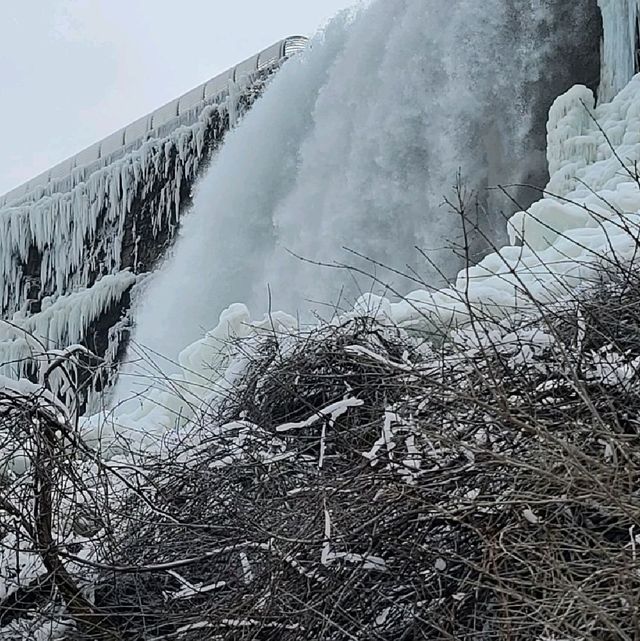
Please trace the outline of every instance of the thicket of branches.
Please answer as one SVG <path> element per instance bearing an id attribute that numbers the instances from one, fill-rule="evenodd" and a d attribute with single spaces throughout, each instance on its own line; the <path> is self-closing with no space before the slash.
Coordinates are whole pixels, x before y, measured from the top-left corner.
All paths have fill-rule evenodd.
<path id="1" fill-rule="evenodd" d="M 188 427 L 170 435 L 171 447 L 156 456 L 131 451 L 109 461 L 82 441 L 78 427 L 77 367 L 88 360 L 81 348 L 42 356 L 34 384 L 0 382 L 0 639 L 122 640 L 411 641 L 422 639 L 533 641 L 632 640 L 640 638 L 640 273 L 636 262 L 603 261 L 598 281 L 566 295 L 558 303 L 530 305 L 529 311 L 496 319 L 470 307 L 468 322 L 437 335 L 405 331 L 389 321 L 381 308 L 344 316 L 310 330 L 263 332 L 223 347 L 242 365 L 241 377 L 202 405 Z M 466 220 L 463 193 L 453 208 Z M 462 248 L 464 260 L 471 261 L 469 245 Z"/>
<path id="2" fill-rule="evenodd" d="M 550 639 L 635 639 L 640 637 L 640 559 L 640 378 L 640 275 L 633 268 L 603 273 L 603 282 L 568 301 L 507 320 L 473 319 L 465 329 L 454 332 L 438 346 L 372 317 L 355 317 L 294 335 L 269 332 L 234 345 L 246 364 L 242 379 L 229 393 L 210 402 L 170 456 L 147 460 L 143 470 L 123 470 L 98 459 L 74 437 L 74 427 L 36 393 L 2 398 L 1 428 L 23 444 L 33 472 L 16 478 L 5 472 L 3 497 L 27 492 L 13 507 L 3 500 L 3 540 L 39 556 L 43 569 L 34 585 L 23 586 L 0 603 L 7 636 L 18 620 L 71 620 L 65 638 L 277 640 Z"/>

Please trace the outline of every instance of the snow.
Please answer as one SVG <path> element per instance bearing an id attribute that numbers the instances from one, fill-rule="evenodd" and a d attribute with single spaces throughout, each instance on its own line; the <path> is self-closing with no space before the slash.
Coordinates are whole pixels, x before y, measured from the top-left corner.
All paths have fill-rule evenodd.
<path id="1" fill-rule="evenodd" d="M 0 288 L 2 292 L 2 309 L 16 312 L 23 304 L 26 279 L 22 265 L 28 261 L 30 248 L 35 247 L 42 256 L 39 275 L 42 290 L 57 296 L 91 284 L 92 274 L 112 274 L 121 270 L 121 246 L 125 221 L 136 197 L 153 184 L 153 177 L 162 177 L 161 206 L 156 210 L 153 225 L 155 233 L 166 224 L 174 207 L 179 205 L 179 182 L 184 178 L 194 178 L 203 155 L 203 134 L 214 112 L 210 106 L 202 112 L 199 120 L 191 126 L 179 128 L 166 139 L 152 139 L 144 142 L 140 148 L 83 178 L 68 191 L 46 194 L 32 202 L 6 207 L 0 210 Z M 174 152 L 179 157 L 183 171 L 170 180 L 167 172 L 168 160 Z M 103 226 L 112 233 L 97 234 L 99 218 L 104 215 Z"/>
<path id="2" fill-rule="evenodd" d="M 579 85 L 558 98 L 549 113 L 547 154 L 551 177 L 544 196 L 525 211 L 515 213 L 508 222 L 509 243 L 458 274 L 447 287 L 434 291 L 417 289 L 399 301 L 372 294 L 361 296 L 343 318 L 366 314 L 412 330 L 443 327 L 466 349 L 479 349 L 478 339 L 496 341 L 515 366 L 523 358 L 521 336 L 485 336 L 465 330 L 469 307 L 498 317 L 554 299 L 586 282 L 603 260 L 632 258 L 640 232 L 640 192 L 633 165 L 640 157 L 640 79 L 637 75 L 611 101 L 596 103 L 590 90 Z M 256 321 L 245 304 L 234 303 L 222 309 L 216 325 L 207 319 L 224 298 L 219 287 L 233 288 L 238 282 L 228 278 L 235 264 L 225 248 L 220 258 L 210 243 L 215 230 L 232 231 L 231 218 L 203 224 L 202 215 L 211 213 L 207 207 L 189 217 L 176 256 L 182 257 L 151 283 L 149 296 L 142 302 L 136 348 L 142 355 L 156 344 L 179 350 L 164 383 L 146 359 L 125 369 L 114 399 L 116 410 L 91 416 L 81 427 L 84 440 L 125 465 L 128 440 L 141 450 L 171 447 L 171 438 L 243 375 L 244 361 L 232 342 L 271 333 L 282 338 L 299 330 L 298 318 L 272 310 Z M 44 300 L 41 313 L 29 317 L 17 308 L 11 323 L 0 325 L 1 372 L 14 376 L 21 374 L 17 361 L 78 342 L 92 321 L 137 280 L 127 271 L 112 271 L 89 288 L 82 288 L 85 241 L 94 232 L 99 202 L 111 202 L 112 189 L 120 190 L 120 205 L 111 209 L 115 226 L 121 225 L 130 197 L 152 172 L 166 171 L 166 155 L 175 147 L 187 165 L 198 162 L 199 124 L 158 145 L 153 141 L 77 186 L 69 196 L 57 195 L 4 211 L 0 219 L 0 258 L 5 262 L 1 277 L 9 280 L 32 241 L 45 253 L 42 277 L 63 292 L 74 280 L 76 292 Z M 266 228 L 285 219 L 281 201 L 301 204 L 289 194 L 299 192 L 298 173 L 308 175 L 300 158 L 311 158 L 309 172 L 320 163 L 320 134 L 308 135 L 325 117 L 319 111 L 339 89 L 327 83 L 349 46 L 353 21 L 345 17 L 328 28 L 317 54 L 291 62 L 249 119 L 231 135 L 225 157 L 201 187 L 198 203 L 208 203 L 218 193 L 226 217 L 243 210 L 251 220 L 234 220 L 238 228 L 261 219 L 263 211 L 248 211 L 259 202 L 280 212 L 280 218 L 264 220 Z M 382 464 L 405 475 L 407 482 L 421 473 L 422 450 L 411 425 L 400 420 L 389 407 L 382 423 L 380 438 L 365 455 L 372 465 Z M 284 443 L 265 436 L 259 426 L 241 422 L 219 427 L 224 447 L 216 465 L 231 465 L 242 459 L 246 439 L 266 439 L 262 457 L 266 464 L 289 456 Z M 639 365 L 613 349 L 586 358 L 594 379 L 605 385 L 625 384 Z M 363 403 L 349 396 L 299 422 L 280 425 L 276 430 L 288 437 L 323 420 L 318 467 L 323 467 L 325 434 L 341 414 Z M 257 128 L 268 128 L 275 148 L 254 149 L 251 180 L 232 183 L 233 190 L 219 192 L 221 179 L 233 181 L 233 163 L 245 163 Z M 242 260 L 261 253 L 261 234 L 240 251 L 234 234 L 219 234 L 223 243 Z M 346 351 L 411 374 L 414 365 L 390 360 L 362 346 L 352 345 Z M 351 553 L 348 558 L 326 546 L 322 560 L 357 561 L 372 569 L 378 561 Z M 532 354 L 546 346 L 550 338 L 539 331 L 525 341 Z M 21 282 L 5 287 L 5 304 L 16 305 Z M 294 113 L 280 109 L 283 94 L 300 105 Z M 263 256 L 250 267 L 249 282 L 264 267 Z M 117 241 L 110 253 L 114 270 L 118 269 Z M 373 55 L 362 32 L 359 42 L 367 56 Z M 245 575 L 252 573 L 247 555 L 240 559 Z M 13 473 L 21 467 L 21 452 L 14 453 Z M 386 5 L 378 4 L 377 20 L 387 15 Z M 408 20 L 403 22 L 401 33 L 413 33 Z M 415 20 L 421 15 L 419 6 L 410 2 Z M 372 168 L 358 165 L 353 177 Z M 335 246 L 336 237 L 317 237 Z M 202 269 L 205 244 L 208 270 Z M 137 398 L 120 405 L 135 390 Z M 133 388 L 129 378 L 144 382 Z M 386 102 L 386 109 L 405 107 Z M 275 175 L 274 154 L 280 156 Z M 214 327 L 202 336 L 202 328 Z"/>
<path id="3" fill-rule="evenodd" d="M 39 284 L 42 291 L 53 296 L 58 296 L 93 285 L 96 276 L 113 274 L 122 270 L 122 244 L 126 221 L 136 200 L 158 187 L 160 205 L 155 209 L 152 221 L 152 234 L 159 234 L 180 211 L 180 186 L 184 180 L 193 181 L 205 156 L 205 133 L 214 119 L 233 112 L 233 125 L 237 122 L 241 109 L 238 103 L 256 79 L 245 77 L 224 94 L 212 96 L 189 112 L 165 126 L 151 132 L 148 140 L 136 140 L 123 147 L 121 140 L 116 151 L 88 165 L 70 169 L 67 175 L 38 187 L 21 198 L 13 198 L 0 208 L 0 308 L 4 314 L 17 312 L 24 306 L 30 279 L 25 273 L 25 266 L 34 250 L 38 252 L 40 263 Z M 177 163 L 175 173 L 169 173 L 170 162 L 174 157 Z"/>
<path id="4" fill-rule="evenodd" d="M 435 233 L 436 220 L 423 219 L 425 210 L 439 211 L 432 198 L 440 199 L 447 178 L 433 167 L 429 179 L 411 172 L 423 164 L 413 141 L 424 136 L 445 172 L 455 165 L 477 166 L 478 157 L 466 155 L 469 137 L 438 133 L 445 121 L 484 117 L 484 100 L 495 110 L 498 99 L 505 119 L 519 99 L 517 86 L 500 95 L 482 93 L 483 77 L 472 63 L 454 56 L 444 59 L 446 75 L 426 64 L 420 43 L 428 35 L 431 53 L 449 46 L 453 34 L 496 45 L 484 32 L 501 33 L 506 13 L 499 2 L 492 12 L 469 5 L 427 12 L 422 1 L 374 3 L 358 14 L 345 13 L 328 26 L 308 51 L 288 62 L 242 127 L 231 133 L 221 154 L 198 190 L 193 214 L 187 218 L 174 260 L 152 281 L 139 309 L 135 338 L 141 349 L 154 350 L 177 363 L 168 369 L 186 402 L 160 400 L 167 390 L 152 390 L 130 420 L 172 425 L 190 403 L 202 401 L 201 387 L 216 381 L 230 386 L 234 375 L 228 370 L 228 340 L 260 331 L 245 305 L 228 305 L 238 295 L 264 309 L 260 283 L 272 282 L 274 295 L 297 308 L 303 296 L 323 297 L 328 278 L 318 278 L 317 268 L 286 262 L 284 250 L 323 260 L 348 239 L 367 238 L 373 245 L 359 247 L 366 253 L 405 262 L 414 245 L 428 246 L 452 231 L 448 225 Z M 576 86 L 555 102 L 548 122 L 548 159 L 551 176 L 546 197 L 511 218 L 508 228 L 511 243 L 457 276 L 449 287 L 437 291 L 415 290 L 399 303 L 370 293 L 357 301 L 354 313 L 375 313 L 407 328 L 463 320 L 468 301 L 483 309 L 512 309 L 526 303 L 525 289 L 536 298 L 552 297 L 592 274 L 595 255 L 630 255 L 640 207 L 637 185 L 620 167 L 621 157 L 630 170 L 640 155 L 640 116 L 637 78 L 608 103 L 632 73 L 638 0 L 600 0 L 604 18 L 603 80 L 598 107 L 589 89 Z M 135 196 L 159 175 L 166 180 L 154 224 L 158 231 L 179 202 L 179 182 L 196 174 L 203 153 L 204 131 L 217 109 L 233 112 L 243 86 L 231 84 L 226 104 L 204 108 L 194 123 L 148 141 L 104 168 L 75 172 L 68 193 L 42 193 L 39 199 L 4 208 L 0 214 L 0 281 L 4 309 L 14 314 L 11 323 L 0 327 L 0 372 L 20 376 L 23 359 L 79 341 L 87 327 L 135 281 L 133 275 L 120 271 L 122 228 Z M 40 313 L 29 317 L 22 309 L 27 285 L 22 269 L 32 245 L 42 253 L 41 289 L 53 292 Z M 295 318 L 274 311 L 260 323 L 286 332 L 298 325 Z M 533 68 L 529 47 L 510 53 L 519 70 Z M 114 232 L 108 240 L 96 238 L 99 215 L 103 210 Z M 168 160 L 175 153 L 183 170 L 168 181 Z M 493 17 L 487 24 L 469 18 L 475 10 Z M 118 401 L 133 391 L 126 382 L 115 394 Z M 439 96 L 437 109 L 424 91 L 425 85 Z M 199 340 L 203 330 L 211 325 L 221 309 L 218 326 Z M 522 132 L 510 130 L 515 148 Z M 384 221 L 398 222 L 392 235 Z M 350 118 L 344 118 L 345 105 L 352 105 Z M 94 285 L 93 273 L 106 274 Z"/>
<path id="5" fill-rule="evenodd" d="M 113 437 L 117 433 L 137 433 L 136 441 L 154 448 L 164 432 L 185 424 L 194 416 L 204 401 L 213 395 L 222 395 L 242 373 L 242 359 L 234 358 L 233 340 L 268 333 L 285 334 L 297 327 L 296 319 L 281 312 L 266 314 L 262 320 L 252 321 L 247 307 L 242 304 L 234 304 L 220 314 L 217 325 L 201 339 L 186 347 L 179 355 L 174 368 L 179 365 L 178 371 L 163 379 L 158 373 L 156 355 L 152 355 L 150 363 L 144 358 L 145 350 L 140 350 L 141 358 L 128 366 L 124 366 L 114 394 L 116 413 L 98 414 L 87 422 L 87 437 L 93 442 L 100 442 Z M 135 344 L 131 353 L 137 353 Z"/>
<path id="6" fill-rule="evenodd" d="M 347 412 L 350 407 L 359 407 L 363 405 L 363 400 L 352 398 L 347 398 L 340 401 L 333 403 L 314 414 L 304 421 L 299 422 L 282 424 L 276 427 L 276 432 L 282 433 L 300 429 L 311 426 L 321 419 L 328 418 L 330 424 L 332 427 L 336 419 Z"/>
<path id="7" fill-rule="evenodd" d="M 208 585 L 197 584 L 193 585 L 184 580 L 184 587 L 177 592 L 173 593 L 171 596 L 176 599 L 189 598 L 225 587 L 227 584 L 225 581 L 221 581 Z"/>
<path id="8" fill-rule="evenodd" d="M 525 519 L 531 524 L 535 525 L 540 523 L 540 519 L 536 515 L 530 508 L 525 508 L 522 513 Z"/>
<path id="9" fill-rule="evenodd" d="M 380 204 L 378 189 L 390 191 L 388 216 L 407 211 L 401 241 L 413 240 L 421 193 L 404 191 L 386 153 L 389 142 L 365 119 L 370 138 L 354 123 L 325 138 L 348 97 L 345 86 L 327 80 L 361 48 L 355 70 L 365 61 L 381 73 L 408 50 L 402 49 L 385 61 L 374 59 L 382 53 L 367 46 L 370 21 L 357 28 L 346 18 L 328 28 L 319 55 L 294 62 L 244 128 L 231 136 L 230 151 L 199 191 L 201 207 L 216 193 L 222 201 L 212 224 L 203 224 L 202 213 L 188 220 L 176 262 L 152 284 L 140 314 L 139 353 L 162 345 L 175 360 L 164 383 L 148 361 L 124 369 L 116 404 L 134 390 L 139 397 L 110 412 L 89 417 L 81 427 L 84 440 L 114 459 L 107 469 L 136 473 L 136 468 L 123 454 L 131 440 L 139 450 L 163 450 L 190 420 L 201 417 L 216 395 L 223 395 L 242 375 L 245 361 L 233 341 L 272 334 L 282 340 L 300 328 L 297 317 L 271 310 L 256 322 L 245 303 L 224 304 L 227 290 L 243 293 L 256 302 L 255 285 L 264 277 L 282 285 L 291 279 L 292 301 L 316 291 L 305 270 L 276 269 L 275 247 L 289 244 L 303 250 L 311 243 L 333 248 L 356 230 L 368 229 L 363 210 L 355 207 L 353 198 L 339 199 L 328 157 L 337 144 L 339 171 L 349 167 L 352 195 L 364 193 L 363 201 L 373 212 Z M 508 243 L 456 275 L 448 286 L 437 290 L 416 289 L 400 300 L 366 293 L 340 319 L 364 314 L 409 330 L 442 329 L 468 354 L 491 344 L 514 366 L 530 363 L 552 338 L 538 328 L 518 335 L 496 322 L 481 332 L 468 330 L 469 309 L 490 314 L 493 320 L 558 299 L 589 280 L 604 261 L 633 259 L 640 239 L 640 188 L 635 166 L 640 160 L 640 75 L 631 79 L 634 61 L 629 59 L 640 0 L 600 0 L 605 20 L 603 80 L 598 105 L 590 89 L 577 85 L 557 99 L 549 114 L 547 156 L 551 178 L 541 199 L 508 220 Z M 35 202 L 5 209 L 0 215 L 0 282 L 4 307 L 14 313 L 10 322 L 0 323 L 0 391 L 6 395 L 38 395 L 58 411 L 65 411 L 51 392 L 22 378 L 25 360 L 49 365 L 77 344 L 94 321 L 138 281 L 135 275 L 120 269 L 120 239 L 133 196 L 154 175 L 166 173 L 168 157 L 176 150 L 188 175 L 195 175 L 202 152 L 203 121 L 178 131 L 162 143 L 153 141 L 74 186 L 69 194 L 50 194 Z M 218 468 L 241 462 L 250 439 L 263 446 L 259 456 L 266 465 L 290 456 L 285 441 L 295 439 L 296 431 L 321 423 L 318 468 L 324 467 L 326 435 L 340 416 L 364 403 L 349 395 L 302 420 L 275 427 L 282 440 L 246 420 L 212 427 L 222 453 L 210 463 Z M 361 453 L 371 466 L 383 465 L 413 482 L 429 459 L 435 471 L 442 463 L 440 449 L 416 435 L 413 425 L 389 407 L 381 418 L 380 435 L 369 451 Z M 368 117 L 410 137 L 420 95 L 403 96 L 397 81 L 387 69 L 386 84 Z M 640 363 L 610 345 L 583 355 L 586 377 L 604 386 L 624 386 L 636 376 Z M 22 550 L 11 534 L 2 540 L 0 598 L 43 572 L 38 556 Z M 41 283 L 56 294 L 43 300 L 42 311 L 29 317 L 21 308 L 25 285 L 20 267 L 33 244 L 43 253 Z M 330 510 L 325 507 L 320 562 L 325 568 L 344 561 L 368 571 L 386 571 L 384 558 L 335 549 Z M 389 43 L 419 40 L 420 3 L 408 1 L 408 18 L 388 29 L 395 2 L 377 4 L 378 29 L 370 36 L 380 41 L 389 30 Z M 90 275 L 97 267 L 86 260 L 104 202 L 116 236 L 104 249 L 104 275 L 92 284 Z M 230 171 L 234 163 L 245 163 L 255 129 L 270 126 L 272 148 L 254 150 L 252 173 L 244 183 Z M 29 471 L 28 454 L 3 440 L 0 475 L 17 478 Z M 189 598 L 224 587 L 225 583 L 189 584 L 174 569 L 194 559 L 184 559 L 162 566 L 183 585 L 172 597 Z M 393 361 L 363 346 L 350 344 L 344 351 L 411 375 L 416 369 L 410 362 Z M 249 542 L 227 548 L 238 553 L 243 580 L 253 581 Z M 157 213 L 157 229 L 180 194 L 176 183 L 167 183 L 164 204 Z M 353 75 L 345 73 L 358 100 L 372 76 L 364 76 L 353 86 Z M 239 281 L 232 276 L 236 258 L 252 263 Z M 543 522 L 529 506 L 521 514 L 531 527 Z M 299 106 L 298 111 L 279 113 L 283 94 Z M 227 619 L 229 627 L 250 627 L 259 623 L 249 619 Z M 297 237 L 301 216 L 311 224 L 308 238 Z M 552 394 L 563 381 L 548 380 L 539 390 Z M 220 304 L 223 308 L 213 329 L 202 335 Z M 309 578 L 317 577 L 288 557 L 291 566 Z M 447 560 L 436 558 L 434 570 L 446 573 Z M 223 180 L 234 182 L 232 195 L 219 189 Z M 367 178 L 367 171 L 384 177 L 375 187 Z M 204 621 L 180 628 L 187 631 L 208 627 Z M 480 491 L 460 497 L 472 505 Z M 633 555 L 640 539 L 629 532 Z M 615 456 L 609 445 L 603 442 L 605 459 Z M 271 208 L 273 215 L 263 220 L 262 206 Z M 376 621 L 382 626 L 389 613 L 383 610 Z M 136 389 L 127 378 L 143 379 Z M 252 546 L 276 554 L 272 546 Z M 15 576 L 6 574 L 8 567 L 19 568 Z M 489 431 L 475 435 L 489 440 Z"/>

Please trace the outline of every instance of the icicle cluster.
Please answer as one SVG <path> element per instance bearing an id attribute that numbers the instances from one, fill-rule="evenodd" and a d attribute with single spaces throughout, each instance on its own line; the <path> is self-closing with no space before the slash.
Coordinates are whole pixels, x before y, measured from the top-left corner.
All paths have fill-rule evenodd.
<path id="1" fill-rule="evenodd" d="M 204 155 L 204 136 L 215 114 L 225 107 L 209 107 L 193 126 L 179 128 L 168 138 L 148 140 L 136 151 L 93 173 L 66 193 L 55 193 L 27 203 L 0 211 L 0 289 L 2 293 L 2 307 L 5 312 L 16 312 L 26 299 L 29 276 L 25 272 L 24 266 L 30 260 L 30 252 L 36 251 L 40 260 L 39 278 L 41 291 L 57 296 L 84 286 L 90 286 L 97 275 L 118 272 L 121 267 L 121 248 L 124 226 L 136 199 L 144 200 L 150 191 L 160 185 L 159 205 L 153 216 L 153 230 L 156 234 L 180 208 L 180 186 L 183 181 L 193 181 Z M 175 173 L 170 173 L 171 161 L 177 159 Z M 101 226 L 111 233 L 98 233 Z"/>
<path id="2" fill-rule="evenodd" d="M 30 316 L 18 311 L 9 323 L 0 323 L 0 374 L 15 377 L 25 374 L 30 363 L 48 349 L 59 349 L 82 341 L 90 325 L 110 306 L 119 302 L 124 294 L 135 282 L 137 277 L 129 271 L 123 271 L 119 273 L 102 277 L 93 287 L 81 289 L 73 293 L 53 299 L 48 296 L 42 301 L 42 312 Z"/>
<path id="3" fill-rule="evenodd" d="M 10 376 L 23 376 L 29 372 L 29 361 L 42 352 L 82 341 L 88 328 L 114 305 L 120 304 L 125 293 L 137 281 L 134 273 L 149 270 L 174 232 L 187 197 L 202 165 L 226 131 L 249 107 L 259 94 L 273 68 L 245 77 L 213 102 L 199 106 L 184 125 L 176 121 L 173 131 L 131 145 L 125 155 L 120 152 L 104 159 L 105 167 L 99 164 L 77 169 L 69 176 L 51 183 L 0 209 L 0 310 L 5 321 L 0 323 L 0 373 Z M 114 357 L 119 345 L 119 332 L 110 332 L 107 351 Z M 145 257 L 139 259 L 138 248 L 143 244 L 148 248 Z"/>

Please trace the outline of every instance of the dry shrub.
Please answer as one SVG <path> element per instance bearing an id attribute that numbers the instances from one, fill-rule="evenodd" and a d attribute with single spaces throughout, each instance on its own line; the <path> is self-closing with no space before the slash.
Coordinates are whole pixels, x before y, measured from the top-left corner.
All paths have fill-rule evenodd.
<path id="1" fill-rule="evenodd" d="M 633 640 L 640 637 L 637 605 L 640 601 L 640 431 L 638 427 L 640 342 L 640 279 L 631 271 L 609 274 L 600 285 L 570 301 L 507 320 L 474 319 L 437 349 L 379 320 L 358 318 L 294 336 L 269 334 L 236 345 L 247 365 L 243 377 L 224 398 L 217 398 L 201 415 L 196 442 L 149 467 L 146 499 L 129 502 L 130 525 L 102 572 L 96 599 L 101 610 L 111 612 L 124 638 L 306 640 L 385 639 Z"/>

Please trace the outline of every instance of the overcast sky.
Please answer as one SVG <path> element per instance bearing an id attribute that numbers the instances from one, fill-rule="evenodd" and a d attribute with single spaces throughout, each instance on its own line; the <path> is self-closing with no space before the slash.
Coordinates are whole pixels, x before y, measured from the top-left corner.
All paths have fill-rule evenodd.
<path id="1" fill-rule="evenodd" d="M 342 8 L 356 4 L 354 0 L 0 0 L 0 195 L 148 112 L 221 72 L 287 35 L 310 35 Z"/>

